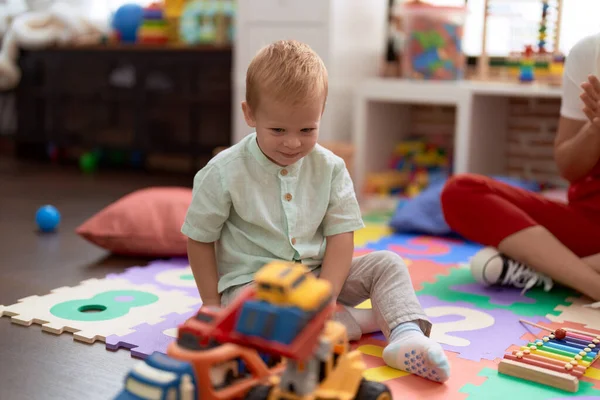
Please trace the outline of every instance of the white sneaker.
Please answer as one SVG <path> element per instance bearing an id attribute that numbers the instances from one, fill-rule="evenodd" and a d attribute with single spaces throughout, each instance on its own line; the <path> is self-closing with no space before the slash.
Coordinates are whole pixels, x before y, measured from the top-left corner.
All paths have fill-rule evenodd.
<path id="1" fill-rule="evenodd" d="M 470 263 L 472 275 L 478 282 L 488 286 L 511 286 L 522 289 L 522 294 L 534 287 L 543 284 L 545 292 L 551 290 L 553 286 L 553 282 L 551 278 L 541 273 L 535 271 L 529 267 L 502 254 L 492 247 L 486 247 L 474 255 Z"/>

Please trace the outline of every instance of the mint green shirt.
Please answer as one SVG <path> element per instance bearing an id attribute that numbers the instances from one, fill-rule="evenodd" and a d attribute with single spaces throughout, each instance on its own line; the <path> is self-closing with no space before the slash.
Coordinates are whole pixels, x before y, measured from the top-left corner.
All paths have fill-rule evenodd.
<path id="1" fill-rule="evenodd" d="M 230 287 L 252 281 L 255 273 L 265 264 L 274 260 L 295 260 L 314 268 L 320 265 L 324 256 L 327 236 L 358 230 L 364 226 L 351 179 L 342 159 L 320 145 L 316 145 L 312 152 L 291 166 L 281 167 L 270 161 L 261 151 L 254 133 L 247 136 L 238 143 L 214 157 L 194 177 L 193 198 L 182 227 L 182 233 L 194 240 L 207 243 L 216 242 L 216 256 L 219 274 L 218 291 L 222 292 Z"/>

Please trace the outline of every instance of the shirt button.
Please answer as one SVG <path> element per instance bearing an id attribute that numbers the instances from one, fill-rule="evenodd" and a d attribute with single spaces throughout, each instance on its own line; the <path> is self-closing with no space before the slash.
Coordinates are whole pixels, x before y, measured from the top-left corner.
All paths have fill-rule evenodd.
<path id="1" fill-rule="evenodd" d="M 287 169 L 282 169 L 280 172 L 280 173 L 282 176 L 286 176 L 288 173 Z"/>
<path id="2" fill-rule="evenodd" d="M 288 194 L 285 194 L 285 200 L 289 202 L 290 201 L 292 200 L 292 195 L 290 193 L 286 193 Z"/>
<path id="3" fill-rule="evenodd" d="M 296 238 L 292 238 L 291 240 L 291 244 L 294 245 L 296 244 Z"/>

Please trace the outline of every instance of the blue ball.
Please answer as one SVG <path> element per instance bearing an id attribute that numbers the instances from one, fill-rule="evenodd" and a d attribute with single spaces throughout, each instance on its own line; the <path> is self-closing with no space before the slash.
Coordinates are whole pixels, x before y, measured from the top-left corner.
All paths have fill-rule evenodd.
<path id="1" fill-rule="evenodd" d="M 137 4 L 124 4 L 117 9 L 112 20 L 112 28 L 119 33 L 120 41 L 126 43 L 135 43 L 137 39 L 137 32 L 143 21 L 143 8 Z"/>
<path id="2" fill-rule="evenodd" d="M 37 210 L 35 218 L 36 223 L 39 229 L 43 232 L 50 232 L 55 230 L 59 224 L 61 217 L 59 212 L 54 206 L 50 205 L 44 205 Z"/>

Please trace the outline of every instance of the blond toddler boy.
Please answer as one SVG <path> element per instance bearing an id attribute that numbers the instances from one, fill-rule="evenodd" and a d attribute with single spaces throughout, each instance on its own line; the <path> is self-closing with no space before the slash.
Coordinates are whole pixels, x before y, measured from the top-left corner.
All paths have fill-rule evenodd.
<path id="1" fill-rule="evenodd" d="M 449 374 L 449 364 L 441 346 L 429 338 L 431 326 L 416 297 L 406 265 L 397 254 L 386 251 L 378 251 L 354 258 L 354 232 L 364 226 L 351 179 L 342 159 L 317 144 L 320 123 L 328 92 L 328 74 L 323 62 L 309 46 L 295 41 L 278 41 L 260 50 L 249 65 L 246 81 L 246 101 L 241 104 L 246 123 L 257 131 L 216 156 L 195 175 L 192 201 L 181 231 L 188 237 L 188 257 L 201 296 L 205 305 L 226 305 L 247 285 L 252 283 L 255 272 L 273 259 L 302 262 L 314 273 L 331 282 L 337 302 L 344 306 L 335 315 L 347 328 L 350 339 L 357 340 L 364 334 L 381 330 L 390 342 L 382 354 L 387 365 L 439 382 L 447 381 Z M 357 309 L 353 307 L 371 298 L 373 309 Z"/>

